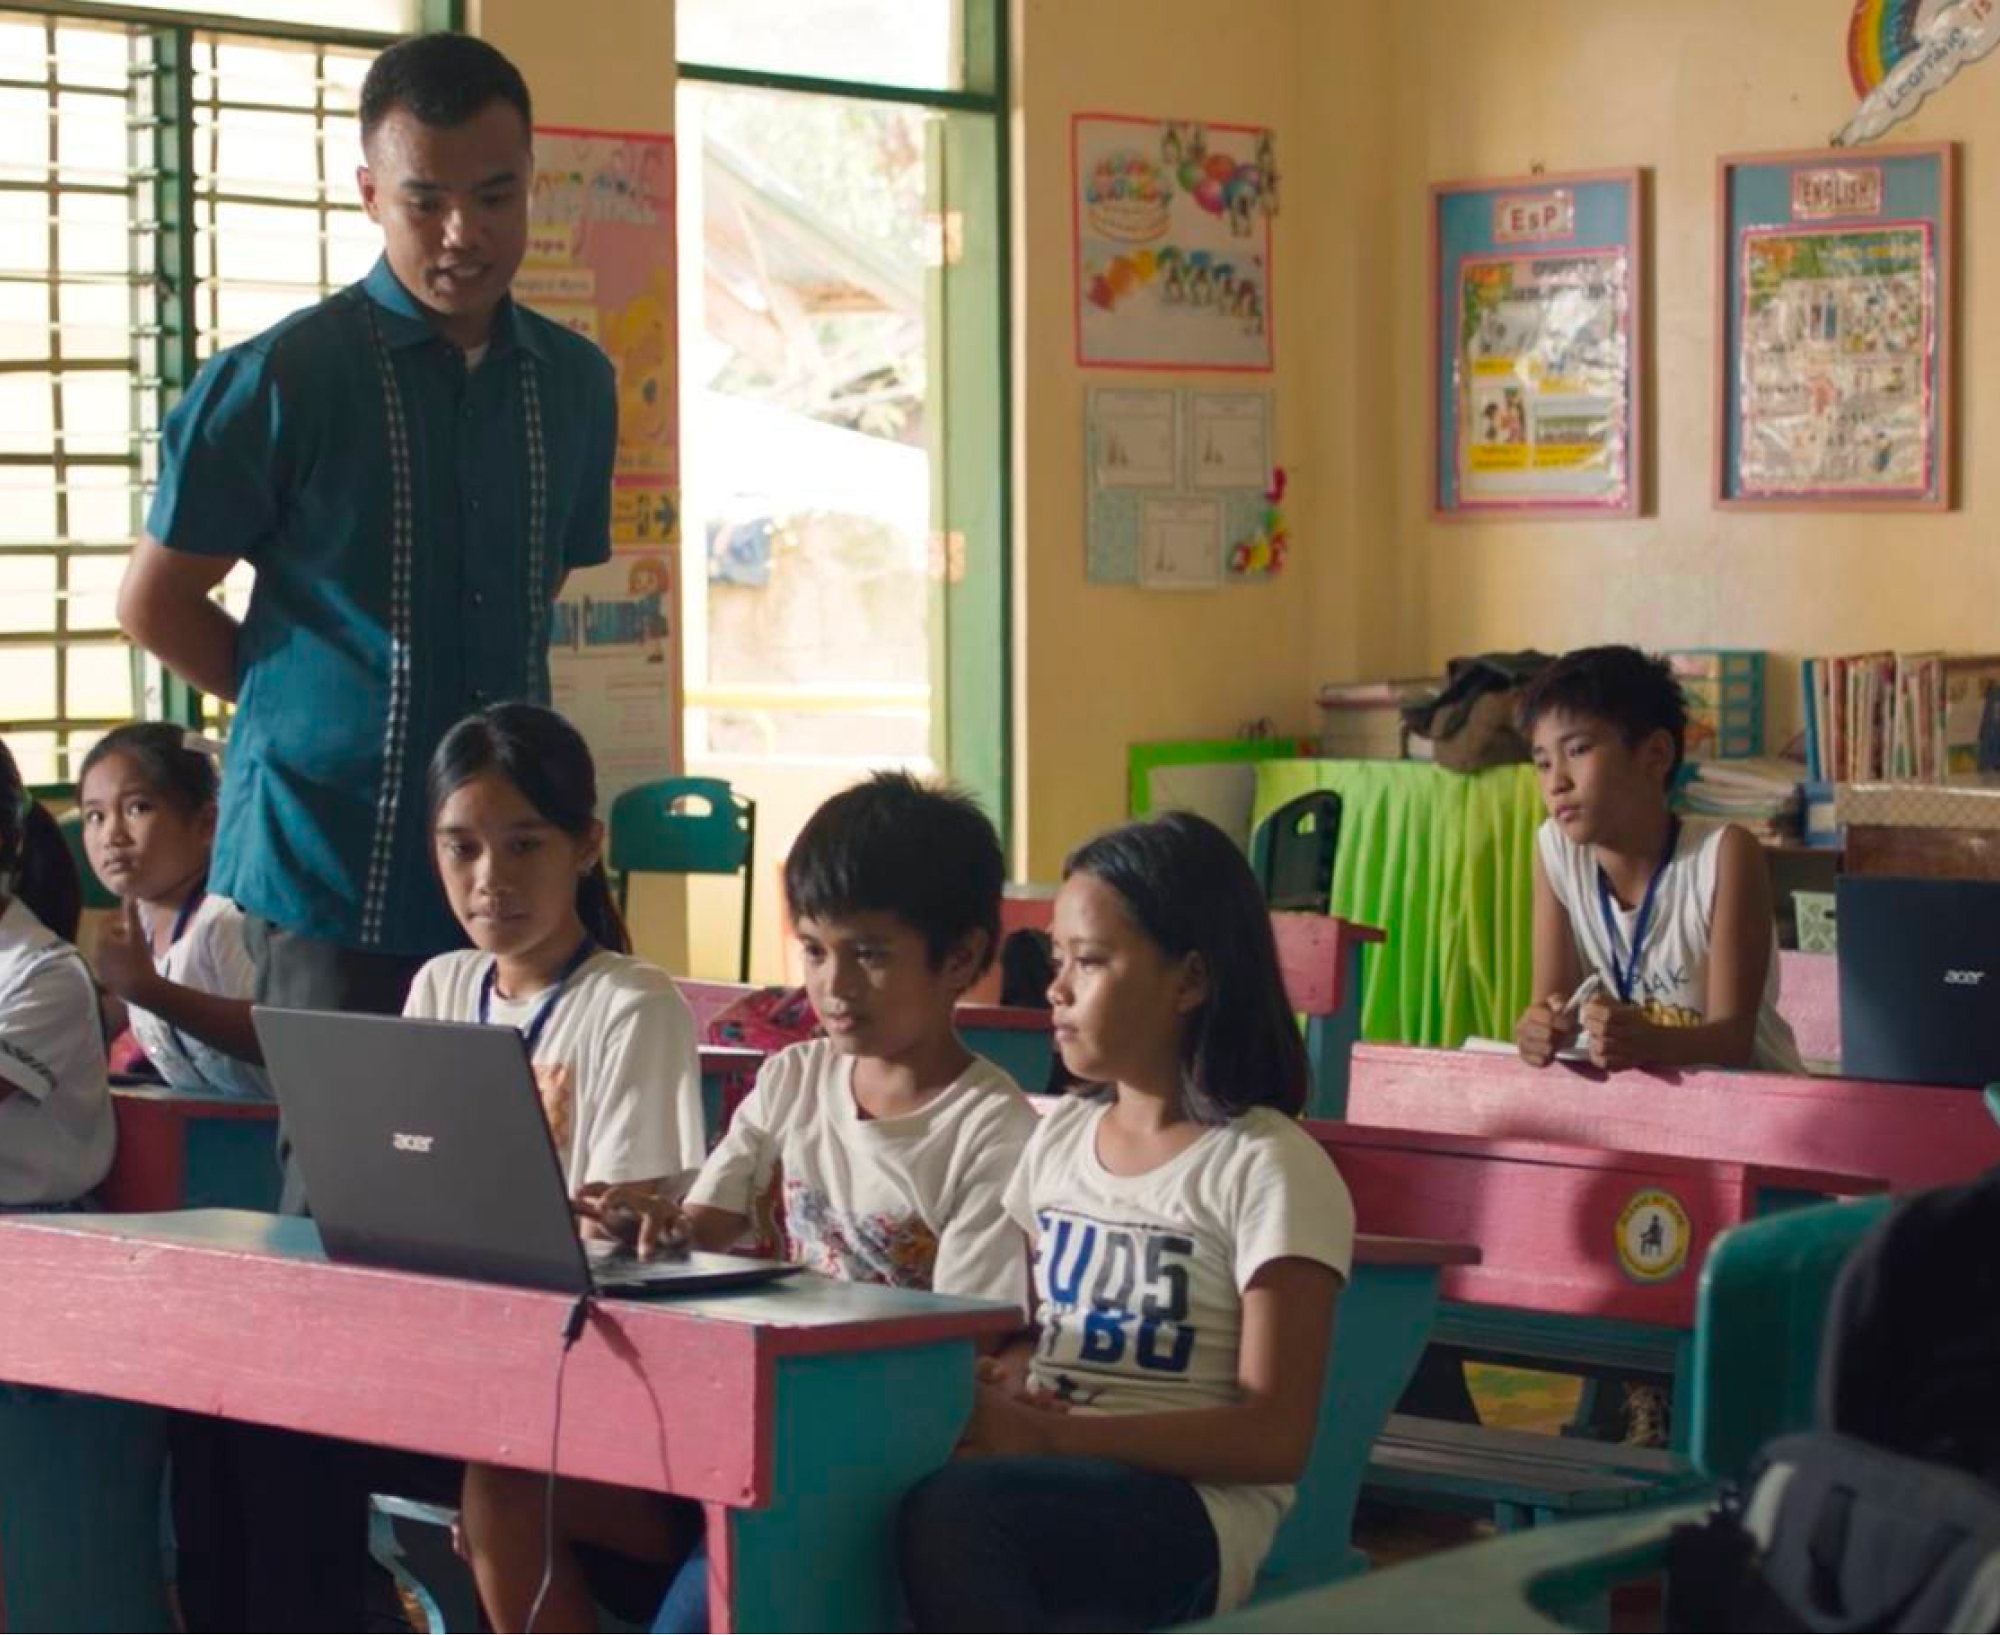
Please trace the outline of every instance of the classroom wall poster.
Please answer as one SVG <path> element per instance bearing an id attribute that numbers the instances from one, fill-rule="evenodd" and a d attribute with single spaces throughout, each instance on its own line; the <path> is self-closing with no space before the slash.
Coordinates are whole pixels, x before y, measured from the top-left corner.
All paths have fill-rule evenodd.
<path id="1" fill-rule="evenodd" d="M 1193 388 L 1094 388 L 1086 394 L 1084 453 L 1087 497 L 1086 579 L 1093 584 L 1135 584 L 1148 590 L 1194 590 L 1253 583 L 1281 573 L 1290 546 L 1282 510 L 1283 476 L 1274 461 L 1274 409 L 1270 392 Z"/>
<path id="2" fill-rule="evenodd" d="M 592 744 L 603 806 L 629 787 L 673 773 L 679 766 L 679 654 L 670 638 L 680 537 L 675 316 L 674 151 L 670 136 L 538 128 L 529 249 L 513 289 L 526 304 L 596 342 L 611 359 L 617 374 L 619 429 L 612 501 L 612 558 L 604 565 L 571 573 L 551 621 L 552 700 Z"/>
<path id="3" fill-rule="evenodd" d="M 1257 127 L 1081 113 L 1072 119 L 1072 210 L 1077 362 L 1083 366 L 1268 371 L 1272 366 L 1272 229 L 1279 199 L 1274 135 Z"/>
<path id="4" fill-rule="evenodd" d="M 1940 507 L 1948 499 L 1948 373 L 1949 149 L 1880 149 L 1869 155 L 1812 153 L 1723 160 L 1720 181 L 1723 244 L 1718 475 L 1718 500 L 1727 505 Z"/>
<path id="5" fill-rule="evenodd" d="M 1639 253 L 1637 171 L 1596 175 L 1540 176 L 1511 181 L 1442 184 L 1432 189 L 1434 513 L 1443 516 L 1633 513 L 1637 510 Z"/>

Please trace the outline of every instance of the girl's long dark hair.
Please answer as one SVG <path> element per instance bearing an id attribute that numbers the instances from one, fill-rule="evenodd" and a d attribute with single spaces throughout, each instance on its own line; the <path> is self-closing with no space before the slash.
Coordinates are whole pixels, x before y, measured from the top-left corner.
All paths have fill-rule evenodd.
<path id="1" fill-rule="evenodd" d="M 509 703 L 492 706 L 459 721 L 445 736 L 431 760 L 428 776 L 429 809 L 432 825 L 451 794 L 473 778 L 493 772 L 511 782 L 546 821 L 581 842 L 590 836 L 597 804 L 595 770 L 589 749 L 576 729 L 556 712 L 530 703 Z M 601 854 L 593 869 L 579 879 L 575 907 L 586 930 L 600 946 L 621 953 L 630 953 L 630 936 L 613 900 Z"/>
<path id="2" fill-rule="evenodd" d="M 76 939 L 82 911 L 81 883 L 71 852 L 54 817 L 28 795 L 12 753 L 0 742 L 0 889 L 18 897 L 50 931 L 72 944 Z"/>
<path id="3" fill-rule="evenodd" d="M 1108 831 L 1085 843 L 1068 857 L 1062 874 L 1088 873 L 1117 893 L 1135 924 L 1170 960 L 1197 954 L 1207 979 L 1207 998 L 1189 1020 L 1183 1042 L 1181 1072 L 1183 1104 L 1197 1122 L 1216 1126 L 1258 1105 L 1296 1116 L 1305 1105 L 1310 1078 L 1306 1052 L 1283 985 L 1268 909 L 1243 854 L 1219 827 L 1191 813 L 1172 812 Z"/>

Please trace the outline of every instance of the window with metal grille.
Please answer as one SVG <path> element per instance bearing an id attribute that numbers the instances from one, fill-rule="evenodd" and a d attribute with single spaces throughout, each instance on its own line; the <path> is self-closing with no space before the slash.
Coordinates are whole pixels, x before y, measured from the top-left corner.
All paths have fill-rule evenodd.
<path id="1" fill-rule="evenodd" d="M 375 52 L 393 36 L 349 32 L 359 17 L 351 5 L 243 0 L 229 10 L 259 13 L 273 35 L 147 19 L 145 0 L 131 0 L 126 15 L 95 6 L 88 16 L 0 7 L 0 731 L 30 784 L 65 784 L 101 732 L 133 715 L 189 715 L 193 699 L 126 643 L 115 626 L 115 592 L 157 474 L 157 434 L 168 403 L 208 356 L 366 273 L 378 246 L 355 197 L 358 87 Z M 368 23 L 405 28 L 448 24 L 452 8 L 435 0 L 369 0 Z M 250 575 L 239 568 L 220 593 L 240 614 Z M 296 26 L 314 11 L 340 28 L 315 37 Z"/>

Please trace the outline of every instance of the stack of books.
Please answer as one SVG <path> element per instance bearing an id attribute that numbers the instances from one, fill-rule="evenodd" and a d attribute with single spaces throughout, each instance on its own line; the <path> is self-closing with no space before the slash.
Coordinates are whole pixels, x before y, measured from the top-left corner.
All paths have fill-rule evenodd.
<path id="1" fill-rule="evenodd" d="M 1935 781 L 1977 769 L 1979 730 L 1989 688 L 2000 686 L 2000 655 L 1947 655 L 1936 652 L 1898 654 L 1884 651 L 1805 660 L 1802 679 L 1809 775 L 1814 781 L 1848 782 L 1887 779 Z"/>
<path id="2" fill-rule="evenodd" d="M 1767 845 L 1799 840 L 1806 766 L 1801 762 L 1775 757 L 1753 757 L 1690 763 L 1675 798 L 1675 808 L 1685 814 L 1737 823 Z"/>

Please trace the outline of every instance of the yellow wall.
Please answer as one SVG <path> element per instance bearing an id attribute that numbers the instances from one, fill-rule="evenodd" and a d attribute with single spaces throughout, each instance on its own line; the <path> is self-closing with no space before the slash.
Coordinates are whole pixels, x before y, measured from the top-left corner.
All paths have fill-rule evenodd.
<path id="1" fill-rule="evenodd" d="M 1310 603 L 1290 573 L 1271 584 L 1172 594 L 1085 583 L 1083 437 L 1086 386 L 1183 383 L 1182 377 L 1075 367 L 1070 287 L 1069 124 L 1079 110 L 1273 125 L 1288 186 L 1299 178 L 1303 97 L 1316 88 L 1293 69 L 1299 7 L 1294 0 L 1236 0 L 1227 6 L 1141 0 L 1015 0 L 1017 87 L 1014 125 L 1016 540 L 1016 864 L 1029 878 L 1051 879 L 1066 848 L 1123 814 L 1125 746 L 1136 739 L 1233 734 L 1242 723 L 1265 715 L 1292 731 L 1304 726 Z M 1305 372 L 1291 337 L 1309 309 L 1286 293 L 1292 216 L 1278 222 L 1276 422 L 1279 462 L 1302 466 Z M 1296 536 L 1311 540 L 1318 503 L 1302 468 L 1286 512 Z"/>
<path id="2" fill-rule="evenodd" d="M 673 131 L 675 82 L 674 7 L 668 0 L 467 0 L 466 29 L 489 40 L 515 62 L 529 83 L 538 123 L 660 133 Z"/>
<path id="3" fill-rule="evenodd" d="M 1797 727 L 1796 657 L 1868 646 L 1992 647 L 2000 564 L 1992 545 L 2000 509 L 1980 456 L 1991 458 L 1981 388 L 2000 366 L 2000 215 L 1977 180 L 2000 151 L 2000 63 L 1976 64 L 1885 141 L 1959 140 L 1970 205 L 1962 212 L 1960 511 L 1934 516 L 1728 514 L 1711 508 L 1715 160 L 1721 153 L 1818 146 L 1854 109 L 1844 58 L 1848 0 L 1678 0 L 1672 5 L 1573 0 L 1515 0 L 1502 25 L 1467 34 L 1468 9 L 1453 0 L 1401 0 L 1390 37 L 1370 51 L 1394 93 L 1373 143 L 1392 180 L 1369 210 L 1388 267 L 1386 345 L 1346 381 L 1309 359 L 1312 386 L 1376 405 L 1393 432 L 1368 480 L 1387 489 L 1392 526 L 1370 545 L 1358 580 L 1364 628 L 1402 627 L 1392 651 L 1347 650 L 1327 609 L 1341 587 L 1319 584 L 1318 673 L 1436 665 L 1453 653 L 1534 645 L 1554 650 L 1593 641 L 1765 648 L 1782 657 L 1771 688 L 1774 739 Z M 1652 437 L 1657 506 L 1638 522 L 1437 525 L 1426 518 L 1425 185 L 1434 180 L 1524 173 L 1538 163 L 1551 170 L 1646 165 L 1653 183 Z M 1339 49 L 1362 5 L 1301 3 L 1313 38 L 1300 56 L 1309 62 Z M 1279 279 L 1298 261 L 1295 238 L 1280 249 Z M 1416 629 L 1398 614 L 1413 595 L 1423 610 Z M 1323 112 L 1306 143 L 1327 141 Z"/>
<path id="4" fill-rule="evenodd" d="M 1961 218 L 1960 510 L 1940 516 L 1729 515 L 1710 508 L 1714 158 L 1722 152 L 1814 145 L 1853 109 L 1843 58 L 1849 0 L 1514 0 L 1502 21 L 1459 0 L 1235 0 L 1014 0 L 1016 867 L 1046 879 L 1071 843 L 1122 814 L 1125 746 L 1140 738 L 1231 733 L 1251 718 L 1309 731 L 1318 680 L 1430 669 L 1458 651 L 1604 640 L 1763 647 L 1783 657 L 1869 645 L 1993 646 L 2000 557 L 1979 543 L 2000 524 L 2000 502 L 1981 479 L 1981 386 L 2000 366 L 2000 217 L 1976 195 Z M 1077 369 L 1071 350 L 1069 116 L 1081 110 L 1265 123 L 1275 129 L 1284 203 L 1276 226 L 1277 448 L 1291 476 L 1292 565 L 1278 583 L 1185 596 L 1089 585 L 1084 579 L 1082 421 L 1086 386 L 1185 378 Z M 1521 173 L 1538 163 L 1554 170 L 1642 164 L 1652 173 L 1651 514 L 1630 523 L 1434 525 L 1426 508 L 1424 188 L 1432 180 Z M 526 63 L 548 119 L 670 129 L 673 75 L 670 0 L 591 0 L 581 9 L 533 0 L 474 0 L 477 24 Z M 1969 183 L 2000 148 L 2000 61 L 1972 67 L 1891 140 L 1958 139 Z M 1781 662 L 1772 690 L 1774 728 L 1796 724 L 1792 665 Z"/>

